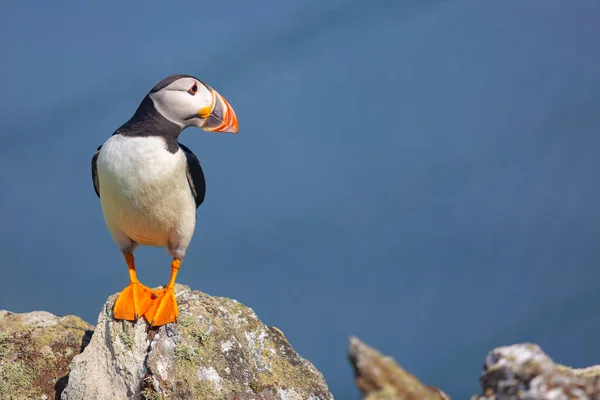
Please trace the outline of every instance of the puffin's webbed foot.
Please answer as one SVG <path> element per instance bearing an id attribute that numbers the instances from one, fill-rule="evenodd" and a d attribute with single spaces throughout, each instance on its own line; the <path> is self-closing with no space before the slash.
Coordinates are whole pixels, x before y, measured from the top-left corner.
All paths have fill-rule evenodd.
<path id="1" fill-rule="evenodd" d="M 154 293 L 157 297 L 144 315 L 148 321 L 152 326 L 159 326 L 174 322 L 177 320 L 178 314 L 178 308 L 174 290 L 176 276 L 180 267 L 181 261 L 177 259 L 174 259 L 171 265 L 171 277 L 169 283 L 162 289 Z"/>
<path id="2" fill-rule="evenodd" d="M 154 294 L 151 289 L 138 282 L 131 282 L 119 295 L 115 302 L 113 310 L 115 319 L 135 321 L 140 317 L 145 314 L 152 304 Z"/>
<path id="3" fill-rule="evenodd" d="M 113 313 L 115 319 L 135 321 L 140 317 L 146 313 L 151 306 L 155 296 L 152 290 L 142 284 L 137 280 L 133 255 L 129 252 L 125 252 L 125 258 L 129 269 L 130 283 L 118 296 L 113 307 Z"/>
<path id="4" fill-rule="evenodd" d="M 178 308 L 173 288 L 166 287 L 156 292 L 157 297 L 144 315 L 152 327 L 153 326 L 160 326 L 177 321 L 178 314 Z"/>

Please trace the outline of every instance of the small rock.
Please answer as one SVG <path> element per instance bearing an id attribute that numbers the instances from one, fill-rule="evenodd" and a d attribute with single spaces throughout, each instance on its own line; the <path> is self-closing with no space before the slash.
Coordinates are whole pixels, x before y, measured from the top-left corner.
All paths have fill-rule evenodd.
<path id="1" fill-rule="evenodd" d="M 473 396 L 471 400 L 533 400 L 537 399 L 560 400 L 584 400 L 600 398 L 600 367 L 591 367 L 583 369 L 573 369 L 556 364 L 542 350 L 538 345 L 526 343 L 496 348 L 489 353 L 484 364 L 484 371 L 480 378 L 482 389 L 482 394 Z"/>
<path id="2" fill-rule="evenodd" d="M 53 326 L 59 323 L 60 318 L 48 312 L 42 311 L 36 311 L 28 313 L 22 315 L 22 324 L 31 328 L 37 328 Z"/>
<path id="3" fill-rule="evenodd" d="M 222 379 L 217 372 L 214 367 L 204 368 L 202 367 L 198 369 L 197 377 L 199 381 L 207 380 L 213 383 L 217 392 L 221 394 L 222 388 L 222 384 L 221 386 Z"/>
<path id="4" fill-rule="evenodd" d="M 450 400 L 450 397 L 439 389 L 432 386 L 423 385 L 417 378 L 400 367 L 392 358 L 384 356 L 376 350 L 362 342 L 357 337 L 351 337 L 349 347 L 349 358 L 355 374 L 355 383 L 361 392 L 363 400 Z"/>

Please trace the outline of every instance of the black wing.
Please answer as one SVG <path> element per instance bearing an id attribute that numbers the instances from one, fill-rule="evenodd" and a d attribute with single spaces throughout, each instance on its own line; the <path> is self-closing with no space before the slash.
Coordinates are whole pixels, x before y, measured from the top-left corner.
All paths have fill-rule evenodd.
<path id="1" fill-rule="evenodd" d="M 101 144 L 97 149 L 92 158 L 91 164 L 92 170 L 92 176 L 94 187 L 94 189 L 98 197 L 99 198 L 100 198 L 99 189 L 99 181 L 97 173 L 97 165 L 96 165 L 99 152 L 102 146 Z"/>
<path id="2" fill-rule="evenodd" d="M 199 161 L 192 151 L 180 142 L 179 145 L 186 157 L 187 161 L 187 170 L 186 170 L 188 182 L 195 200 L 197 209 L 203 202 L 205 197 L 206 187 L 204 175 Z"/>

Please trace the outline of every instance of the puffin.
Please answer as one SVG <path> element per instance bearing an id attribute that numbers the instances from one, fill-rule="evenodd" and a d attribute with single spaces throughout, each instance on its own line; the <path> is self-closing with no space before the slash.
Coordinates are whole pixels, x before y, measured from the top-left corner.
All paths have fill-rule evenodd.
<path id="1" fill-rule="evenodd" d="M 178 311 L 174 290 L 176 278 L 195 230 L 197 209 L 204 201 L 206 189 L 204 173 L 197 157 L 190 149 L 177 141 L 181 132 L 191 126 L 205 131 L 238 134 L 238 122 L 235 112 L 226 99 L 210 86 L 191 75 L 177 74 L 162 79 L 144 97 L 132 117 L 115 131 L 94 153 L 91 162 L 93 186 L 99 200 L 107 229 L 124 257 L 129 271 L 129 285 L 120 292 L 113 306 L 113 317 L 117 320 L 137 321 L 142 316 L 153 326 L 160 326 L 177 321 Z M 160 289 L 153 290 L 142 284 L 137 278 L 133 252 L 140 246 L 165 247 L 172 259 L 170 281 Z"/>

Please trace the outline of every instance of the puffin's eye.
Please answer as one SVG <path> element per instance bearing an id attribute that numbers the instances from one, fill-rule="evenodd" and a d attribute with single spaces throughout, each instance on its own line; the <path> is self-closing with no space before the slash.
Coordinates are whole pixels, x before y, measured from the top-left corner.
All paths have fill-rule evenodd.
<path id="1" fill-rule="evenodd" d="M 189 88 L 187 92 L 192 95 L 194 95 L 198 92 L 197 91 L 198 88 L 196 83 L 194 83 L 194 84 L 190 89 Z"/>

